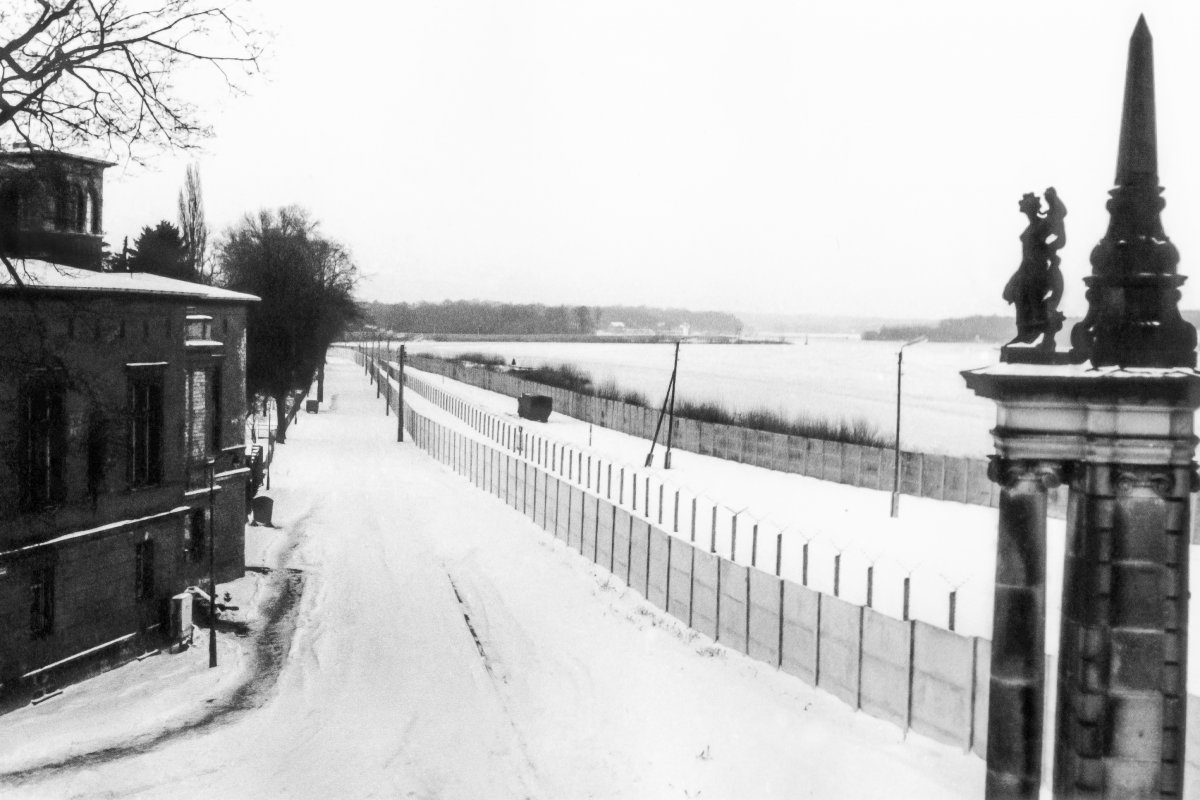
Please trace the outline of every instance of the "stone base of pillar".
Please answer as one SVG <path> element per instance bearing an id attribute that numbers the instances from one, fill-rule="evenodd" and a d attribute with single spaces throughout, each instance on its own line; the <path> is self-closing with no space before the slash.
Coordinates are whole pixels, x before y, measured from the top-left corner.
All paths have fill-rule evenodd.
<path id="1" fill-rule="evenodd" d="M 1028 560 L 1044 556 L 1044 504 L 1038 507 L 1035 463 L 1059 463 L 1070 483 L 1053 770 L 1055 798 L 1156 798 L 1181 796 L 1185 743 L 1189 494 L 1195 487 L 1193 417 L 1200 404 L 1200 373 L 1192 369 L 1133 369 L 1005 364 L 963 373 L 970 388 L 998 403 L 994 476 L 1002 485 L 988 747 L 988 798 L 1036 798 L 1040 759 L 1043 687 L 1032 666 L 1042 664 L 1044 619 L 1037 588 L 1041 573 Z"/>

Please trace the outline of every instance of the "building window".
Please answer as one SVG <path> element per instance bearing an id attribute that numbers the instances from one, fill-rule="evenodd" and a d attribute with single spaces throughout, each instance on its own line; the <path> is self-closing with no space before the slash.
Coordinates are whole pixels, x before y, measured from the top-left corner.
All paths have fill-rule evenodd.
<path id="1" fill-rule="evenodd" d="M 132 486 L 156 485 L 162 480 L 162 438 L 163 404 L 161 375 L 156 371 L 150 374 L 139 374 L 140 370 L 130 376 L 130 482 Z"/>
<path id="2" fill-rule="evenodd" d="M 87 208 L 85 218 L 85 230 L 89 230 L 93 234 L 98 235 L 102 233 L 101 215 L 100 210 L 99 194 L 93 189 L 88 189 L 86 196 Z"/>
<path id="3" fill-rule="evenodd" d="M 85 233 L 89 231 L 90 227 L 89 200 L 87 192 L 81 187 L 75 187 L 73 194 L 75 216 L 74 225 L 74 230 Z"/>
<path id="4" fill-rule="evenodd" d="M 145 600 L 154 598 L 154 543 L 150 539 L 137 543 L 135 554 L 135 574 L 134 591 L 136 600 Z"/>
<path id="5" fill-rule="evenodd" d="M 31 577 L 30 633 L 32 638 L 36 639 L 45 638 L 53 632 L 54 618 L 54 595 L 55 573 L 53 565 L 43 565 L 34 568 Z"/>
<path id="6" fill-rule="evenodd" d="M 196 509 L 190 513 L 187 533 L 188 533 L 185 553 L 188 559 L 193 562 L 200 562 L 204 555 L 207 540 L 206 533 L 206 515 L 204 509 Z"/>
<path id="7" fill-rule="evenodd" d="M 63 392 L 59 385 L 38 380 L 27 387 L 22 408 L 24 463 L 22 493 L 25 507 L 30 510 L 41 509 L 61 501 L 64 495 L 63 474 L 63 453 L 65 449 L 65 421 Z"/>
<path id="8" fill-rule="evenodd" d="M 214 451 L 220 451 L 222 443 L 222 411 L 223 365 L 219 360 L 215 365 L 211 376 L 212 384 L 212 447 Z"/>
<path id="9" fill-rule="evenodd" d="M 87 492 L 94 505 L 98 502 L 99 495 L 104 491 L 108 456 L 108 427 L 105 419 L 99 412 L 94 412 L 89 421 L 86 445 L 87 463 Z"/>
<path id="10" fill-rule="evenodd" d="M 209 437 L 212 428 L 209 418 L 208 386 L 209 374 L 207 370 L 200 368 L 188 369 L 185 390 L 186 401 L 185 432 L 185 457 L 189 488 L 197 488 L 208 484 L 207 467 L 209 455 Z"/>

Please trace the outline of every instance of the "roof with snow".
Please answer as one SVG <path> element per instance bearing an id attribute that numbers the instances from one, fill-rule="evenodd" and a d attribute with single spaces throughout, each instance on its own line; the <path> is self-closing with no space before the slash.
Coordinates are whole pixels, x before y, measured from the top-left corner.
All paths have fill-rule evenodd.
<path id="1" fill-rule="evenodd" d="M 12 259 L 24 288 L 40 292 L 70 292 L 74 293 L 159 295 L 187 299 L 233 302 L 256 302 L 260 299 L 253 295 L 147 273 L 133 272 L 101 272 L 31 259 Z M 0 292 L 16 291 L 18 287 L 8 269 L 0 269 Z"/>

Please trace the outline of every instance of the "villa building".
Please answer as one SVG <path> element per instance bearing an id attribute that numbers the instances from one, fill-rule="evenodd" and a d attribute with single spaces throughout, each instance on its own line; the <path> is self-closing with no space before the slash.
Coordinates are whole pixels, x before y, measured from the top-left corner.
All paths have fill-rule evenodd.
<path id="1" fill-rule="evenodd" d="M 246 308 L 254 296 L 148 274 L 101 271 L 104 162 L 57 152 L 0 151 L 0 300 L 0 530 L 0 707 L 38 696 L 70 677 L 116 663 L 162 644 L 170 626 L 171 598 L 191 585 L 207 586 L 211 546 L 218 583 L 244 574 L 244 528 L 249 471 L 244 460 Z"/>

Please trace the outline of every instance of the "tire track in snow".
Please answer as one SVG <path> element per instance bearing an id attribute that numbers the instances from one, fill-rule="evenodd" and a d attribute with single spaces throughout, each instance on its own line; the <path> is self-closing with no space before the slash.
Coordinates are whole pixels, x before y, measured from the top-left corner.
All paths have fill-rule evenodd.
<path id="1" fill-rule="evenodd" d="M 454 595 L 458 602 L 467 628 L 476 646 L 485 670 L 492 682 L 495 693 L 506 720 L 513 732 L 515 741 L 520 751 L 522 760 L 533 780 L 522 780 L 529 792 L 529 785 L 540 783 L 539 771 L 530 754 L 528 745 L 522 732 L 518 726 L 510 707 L 509 699 L 501 689 L 502 685 L 507 684 L 507 679 L 498 673 L 470 616 L 470 608 L 459 591 L 454 579 L 447 570 L 447 577 Z M 529 793 L 530 798 L 538 793 Z"/>

